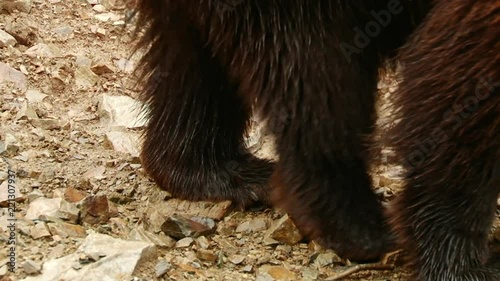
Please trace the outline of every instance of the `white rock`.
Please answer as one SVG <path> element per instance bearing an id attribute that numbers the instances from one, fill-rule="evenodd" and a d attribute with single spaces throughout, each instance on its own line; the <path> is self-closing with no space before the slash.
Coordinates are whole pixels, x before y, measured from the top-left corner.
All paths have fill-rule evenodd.
<path id="1" fill-rule="evenodd" d="M 6 32 L 2 30 L 0 30 L 0 47 L 12 46 L 16 44 L 17 42 L 15 38 Z"/>
<path id="2" fill-rule="evenodd" d="M 26 67 L 27 66 L 25 66 L 21 64 L 19 67 L 20 70 L 23 74 L 28 75 L 29 73 Z"/>
<path id="3" fill-rule="evenodd" d="M 108 13 L 101 13 L 103 14 L 98 14 L 94 16 L 94 18 L 100 21 L 105 22 L 106 22 L 111 19 L 112 15 Z"/>
<path id="4" fill-rule="evenodd" d="M 7 179 L 0 184 L 0 206 L 8 206 L 10 202 L 14 202 L 11 200 L 15 200 L 18 201 L 23 198 L 22 195 L 19 190 L 20 190 L 20 186 L 16 183 L 10 184 L 10 187 Z"/>
<path id="5" fill-rule="evenodd" d="M 55 198 L 51 199 L 42 197 L 36 199 L 30 204 L 25 217 L 32 220 L 38 218 L 43 215 L 51 217 L 57 216 L 58 211 L 61 205 L 61 198 Z"/>
<path id="6" fill-rule="evenodd" d="M 0 1 L 1 2 L 12 2 L 8 4 L 10 5 L 4 5 L 7 7 L 4 7 L 10 14 L 16 10 L 27 13 L 29 13 L 31 9 L 32 5 L 32 0 L 10 0 L 8 1 Z"/>
<path id="7" fill-rule="evenodd" d="M 103 28 L 97 28 L 95 33 L 100 37 L 105 37 L 106 35 L 106 30 Z"/>
<path id="8" fill-rule="evenodd" d="M 90 67 L 92 63 L 92 61 L 91 59 L 84 56 L 77 56 L 75 61 L 77 66 L 83 66 L 91 68 Z"/>
<path id="9" fill-rule="evenodd" d="M 75 253 L 61 258 L 51 260 L 44 263 L 42 273 L 37 276 L 24 278 L 24 281 L 55 281 L 62 280 L 85 281 L 102 281 L 125 280 L 130 280 L 135 271 L 145 262 L 155 257 L 156 253 L 156 247 L 152 244 L 144 242 L 134 241 L 128 241 L 117 239 L 107 235 L 95 233 L 91 232 L 87 237 L 83 244 L 79 247 Z M 79 270 L 74 270 L 73 265 L 79 261 L 79 258 L 82 253 L 88 255 L 99 253 L 102 258 L 97 262 L 86 264 L 82 264 Z"/>
<path id="10" fill-rule="evenodd" d="M 21 105 L 21 107 L 19 111 L 17 112 L 16 116 L 16 120 L 25 119 L 38 119 L 38 116 L 36 112 L 32 106 L 25 100 Z"/>
<path id="11" fill-rule="evenodd" d="M 43 58 L 52 58 L 61 57 L 62 53 L 57 47 L 43 43 L 39 43 L 30 48 L 26 50 L 24 54 L 32 58 L 40 57 Z"/>
<path id="12" fill-rule="evenodd" d="M 28 90 L 25 95 L 29 102 L 34 103 L 41 102 L 47 95 L 42 93 L 38 90 Z"/>
<path id="13" fill-rule="evenodd" d="M 13 134 L 7 133 L 6 133 L 4 137 L 4 141 L 0 141 L 0 154 L 4 153 L 5 152 L 12 154 L 14 154 L 18 152 L 20 148 L 20 144 L 17 138 Z"/>
<path id="14" fill-rule="evenodd" d="M 94 6 L 93 7 L 92 9 L 97 12 L 100 13 L 102 13 L 106 11 L 106 7 L 102 5 L 99 4 Z"/>
<path id="15" fill-rule="evenodd" d="M 110 96 L 105 94 L 101 97 L 101 101 L 99 105 L 99 110 L 100 116 L 109 119 L 109 125 L 114 126 L 130 128 L 140 128 L 145 126 L 147 122 L 141 111 L 141 104 L 137 101 L 127 96 Z"/>
<path id="16" fill-rule="evenodd" d="M 157 278 L 158 278 L 164 275 L 170 270 L 171 266 L 171 264 L 164 260 L 161 261 L 156 264 L 155 269 L 155 274 Z"/>
<path id="17" fill-rule="evenodd" d="M 108 145 L 114 150 L 119 152 L 128 153 L 134 157 L 138 157 L 140 153 L 139 148 L 139 136 L 131 132 L 119 131 L 111 131 L 106 134 L 106 141 Z"/>
<path id="18" fill-rule="evenodd" d="M 27 84 L 26 77 L 23 73 L 15 69 L 4 63 L 0 62 L 0 85 L 5 84 L 3 83 L 9 82 L 13 83 L 15 87 L 23 91 L 23 92 L 26 91 Z"/>
<path id="19" fill-rule="evenodd" d="M 114 62 L 115 66 L 121 71 L 128 73 L 132 73 L 134 71 L 135 67 L 134 61 L 126 60 L 128 59 L 120 58 L 122 59 L 116 60 Z"/>
<path id="20" fill-rule="evenodd" d="M 81 66 L 76 69 L 75 74 L 75 83 L 79 88 L 86 89 L 91 87 L 97 84 L 99 78 L 90 68 L 90 67 L 85 66 Z"/>
<path id="21" fill-rule="evenodd" d="M 22 267 L 25 273 L 30 274 L 36 274 L 40 272 L 41 268 L 40 264 L 28 259 L 22 265 Z"/>
<path id="22" fill-rule="evenodd" d="M 73 33 L 73 29 L 69 26 L 63 26 L 59 27 L 52 29 L 53 32 L 60 36 L 68 36 L 72 34 Z"/>
<path id="23" fill-rule="evenodd" d="M 188 237 L 178 240 L 175 246 L 177 248 L 185 248 L 191 246 L 194 241 L 194 239 L 190 237 Z"/>

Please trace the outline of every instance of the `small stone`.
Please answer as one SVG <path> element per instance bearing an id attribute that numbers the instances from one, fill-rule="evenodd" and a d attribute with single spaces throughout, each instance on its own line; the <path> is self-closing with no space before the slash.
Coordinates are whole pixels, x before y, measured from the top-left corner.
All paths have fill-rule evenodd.
<path id="1" fill-rule="evenodd" d="M 82 89 L 86 89 L 92 87 L 97 84 L 99 78 L 89 67 L 83 66 L 81 66 L 76 69 L 75 74 L 75 83 L 78 87 Z"/>
<path id="2" fill-rule="evenodd" d="M 29 73 L 26 67 L 27 66 L 25 66 L 21 64 L 19 67 L 19 69 L 23 74 L 28 75 Z"/>
<path id="3" fill-rule="evenodd" d="M 82 200 L 88 196 L 88 194 L 87 193 L 76 189 L 72 187 L 68 187 L 70 188 L 67 188 L 64 194 L 64 199 L 69 202 L 72 203 L 76 203 Z"/>
<path id="4" fill-rule="evenodd" d="M 44 58 L 51 58 L 62 57 L 62 53 L 57 47 L 43 43 L 39 43 L 31 47 L 24 52 L 25 55 L 31 58 L 35 58 L 39 57 Z"/>
<path id="5" fill-rule="evenodd" d="M 130 231 L 130 232 L 128 236 L 131 240 L 148 242 L 156 245 L 157 246 L 165 248 L 170 248 L 174 246 L 175 246 L 176 242 L 175 240 L 168 236 L 162 233 L 158 234 L 154 234 L 145 230 L 141 227 L 137 227 Z"/>
<path id="6" fill-rule="evenodd" d="M 45 222 L 39 222 L 34 225 L 36 226 L 31 227 L 30 231 L 30 235 L 34 240 L 38 239 L 51 236 L 51 234 Z"/>
<path id="7" fill-rule="evenodd" d="M 3 85 L 7 83 L 11 83 L 15 86 L 14 87 L 19 89 L 22 91 L 26 91 L 27 85 L 27 80 L 26 75 L 19 71 L 13 68 L 7 64 L 0 62 L 0 85 Z"/>
<path id="8" fill-rule="evenodd" d="M 138 148 L 139 146 L 139 136 L 131 132 L 125 131 L 112 131 L 105 134 L 106 138 L 104 143 L 105 147 L 112 149 L 119 152 L 131 154 L 129 155 L 133 156 L 139 156 L 140 152 Z"/>
<path id="9" fill-rule="evenodd" d="M 83 221 L 92 225 L 97 224 L 105 223 L 112 217 L 117 216 L 117 211 L 112 204 L 104 194 L 99 196 L 90 196 L 84 199 L 82 203 L 81 210 L 81 217 Z"/>
<path id="10" fill-rule="evenodd" d="M 73 33 L 73 29 L 69 26 L 60 26 L 62 27 L 58 27 L 51 30 L 56 34 L 60 36 L 68 36 L 72 34 Z"/>
<path id="11" fill-rule="evenodd" d="M 206 218 L 198 218 L 194 217 L 191 219 L 189 219 L 180 215 L 172 215 L 162 224 L 161 229 L 166 235 L 179 239 L 186 237 L 192 237 L 194 238 L 211 234 L 215 232 L 215 223 L 213 220 Z"/>
<path id="12" fill-rule="evenodd" d="M 130 61 L 123 58 L 120 59 L 115 61 L 115 65 L 119 70 L 129 74 L 133 72 L 135 68 L 134 63 L 133 61 Z"/>
<path id="13" fill-rule="evenodd" d="M 58 212 L 57 216 L 62 219 L 71 223 L 72 223 L 76 224 L 78 220 L 80 215 L 80 211 L 77 206 L 73 203 L 68 202 L 64 200 L 63 200 L 59 209 Z"/>
<path id="14" fill-rule="evenodd" d="M 173 261 L 177 267 L 178 267 L 184 271 L 186 272 L 193 273 L 197 272 L 199 267 L 200 267 L 199 264 L 196 263 L 191 260 L 186 258 L 176 257 Z"/>
<path id="15" fill-rule="evenodd" d="M 164 260 L 162 260 L 158 262 L 155 267 L 155 274 L 157 278 L 159 278 L 166 274 L 170 269 L 171 268 L 171 264 Z"/>
<path id="16" fill-rule="evenodd" d="M 320 273 L 316 270 L 309 268 L 305 268 L 301 270 L 302 276 L 302 280 L 307 281 L 313 281 L 318 280 Z"/>
<path id="17" fill-rule="evenodd" d="M 253 271 L 253 266 L 251 265 L 247 265 L 243 267 L 241 271 L 247 273 L 252 273 Z"/>
<path id="18" fill-rule="evenodd" d="M 36 246 L 34 247 L 33 247 L 30 249 L 31 253 L 35 255 L 39 253 L 40 253 L 40 248 Z"/>
<path id="19" fill-rule="evenodd" d="M 39 118 L 36 112 L 32 106 L 26 101 L 24 101 L 21 105 L 21 107 L 16 115 L 16 120 L 32 120 L 37 119 Z"/>
<path id="20" fill-rule="evenodd" d="M 108 119 L 108 123 L 112 126 L 116 126 L 128 128 L 142 128 L 147 124 L 147 120 L 142 113 L 141 109 L 142 105 L 139 101 L 135 100 L 130 97 L 126 96 L 114 96 L 103 94 L 100 101 L 99 106 L 99 114 L 101 118 L 105 120 Z"/>
<path id="21" fill-rule="evenodd" d="M 91 69 L 95 74 L 100 75 L 105 74 L 112 73 L 116 72 L 112 69 L 112 67 L 104 63 L 99 63 L 97 64 L 92 66 Z"/>
<path id="22" fill-rule="evenodd" d="M 197 246 L 203 249 L 208 249 L 210 245 L 209 241 L 208 240 L 205 236 L 201 236 L 197 238 L 196 239 L 195 241 Z"/>
<path id="23" fill-rule="evenodd" d="M 99 261 L 101 258 L 101 253 L 95 252 L 91 252 L 93 253 L 87 253 L 87 255 L 88 259 L 92 261 L 93 262 Z"/>
<path id="24" fill-rule="evenodd" d="M 40 197 L 31 202 L 26 213 L 26 219 L 33 220 L 40 218 L 40 216 L 56 217 L 58 211 L 61 205 L 61 198 L 55 198 L 51 199 Z"/>
<path id="25" fill-rule="evenodd" d="M 176 248 L 185 248 L 191 246 L 194 241 L 194 239 L 190 237 L 185 237 L 187 238 L 180 239 L 175 245 Z"/>
<path id="26" fill-rule="evenodd" d="M 263 239 L 263 241 L 264 245 L 268 246 L 275 245 L 279 244 L 280 242 L 271 238 L 272 237 L 265 236 Z"/>
<path id="27" fill-rule="evenodd" d="M 199 249 L 201 250 L 197 251 L 196 256 L 200 259 L 206 261 L 215 262 L 218 258 L 218 257 L 213 251 L 209 250 Z"/>
<path id="28" fill-rule="evenodd" d="M 56 73 L 54 73 L 50 78 L 50 82 L 51 90 L 54 91 L 62 91 L 66 88 L 67 84 L 67 81 L 66 81 Z"/>
<path id="29" fill-rule="evenodd" d="M 72 224 L 57 220 L 58 221 L 51 222 L 47 224 L 52 234 L 62 237 L 66 238 L 70 237 L 71 238 L 84 238 L 87 236 L 85 228 L 79 225 Z"/>
<path id="30" fill-rule="evenodd" d="M 98 4 L 96 6 L 95 4 L 92 8 L 93 10 L 97 12 L 102 13 L 106 11 L 106 7 L 102 5 Z"/>
<path id="31" fill-rule="evenodd" d="M 263 230 L 267 228 L 267 224 L 265 219 L 260 218 L 256 218 L 250 221 L 246 221 L 241 224 L 236 228 L 236 232 L 257 232 Z"/>
<path id="32" fill-rule="evenodd" d="M 52 237 L 53 241 L 57 243 L 62 241 L 62 237 L 61 236 L 56 234 L 57 235 L 53 235 Z"/>
<path id="33" fill-rule="evenodd" d="M 103 166 L 97 166 L 99 167 L 95 167 L 87 171 L 83 176 L 88 179 L 92 179 L 91 178 L 100 180 L 105 178 L 104 174 L 106 170 L 107 169 Z"/>
<path id="34" fill-rule="evenodd" d="M 241 255 L 233 255 L 229 257 L 228 260 L 232 263 L 236 265 L 240 264 L 245 260 L 245 256 Z"/>
<path id="35" fill-rule="evenodd" d="M 100 37 L 105 37 L 106 35 L 106 30 L 103 28 L 97 28 L 96 32 L 96 36 L 97 35 Z"/>
<path id="36" fill-rule="evenodd" d="M 192 222 L 193 221 L 199 223 L 212 230 L 213 231 L 215 231 L 216 225 L 215 221 L 211 218 L 195 216 L 191 217 Z"/>
<path id="37" fill-rule="evenodd" d="M 142 217 L 145 229 L 152 232 L 159 232 L 164 221 L 171 216 L 177 214 L 182 214 L 187 217 L 203 217 L 210 218 L 213 220 L 220 220 L 231 211 L 231 201 L 225 201 L 217 203 L 204 201 L 194 202 L 176 199 L 168 199 L 168 201 L 163 201 L 162 197 L 169 198 L 166 192 L 164 195 L 159 196 L 155 196 L 156 200 L 162 199 L 158 202 L 151 204 L 146 208 Z"/>
<path id="38" fill-rule="evenodd" d="M 4 181 L 4 180 L 8 179 L 8 173 L 3 171 L 0 171 L 0 182 Z"/>
<path id="39" fill-rule="evenodd" d="M 164 200 L 168 198 L 171 198 L 171 196 L 167 191 L 161 190 L 160 189 L 159 195 L 164 196 Z M 130 164 L 130 166 L 132 169 L 137 170 L 141 168 L 143 166 L 140 164 Z"/>
<path id="40" fill-rule="evenodd" d="M 42 274 L 33 278 L 28 278 L 25 280 L 38 280 L 42 281 L 51 280 L 132 280 L 131 276 L 136 274 L 137 269 L 146 267 L 157 255 L 157 251 L 155 246 L 148 243 L 137 241 L 127 241 L 111 237 L 111 236 L 93 232 L 89 230 L 89 234 L 85 238 L 82 244 L 75 250 L 68 246 L 70 254 L 62 258 L 49 260 L 44 261 Z M 83 266 L 79 262 L 81 258 L 85 261 L 91 261 L 90 256 L 94 258 L 99 258 L 99 262 L 92 262 Z"/>
<path id="41" fill-rule="evenodd" d="M 72 267 L 73 269 L 78 271 L 79 270 L 83 268 L 82 264 L 78 262 L 76 262 L 72 264 Z"/>
<path id="42" fill-rule="evenodd" d="M 111 18 L 111 14 L 107 13 L 100 13 L 102 14 L 98 14 L 94 16 L 94 18 L 102 22 L 106 22 L 110 20 Z"/>
<path id="43" fill-rule="evenodd" d="M 20 190 L 18 185 L 10 185 L 11 187 L 14 186 L 14 192 L 13 194 L 8 191 L 12 191 L 12 188 L 9 188 L 9 184 L 7 179 L 0 184 L 0 207 L 5 208 L 9 207 L 9 205 L 12 199 L 13 199 L 12 196 L 14 196 L 15 203 L 16 202 L 21 202 L 25 201 L 26 198 L 20 193 Z"/>
<path id="44" fill-rule="evenodd" d="M 267 275 L 271 277 L 272 279 L 270 280 L 288 281 L 297 280 L 296 277 L 295 273 L 283 267 L 279 266 L 271 266 L 265 265 L 258 269 L 259 273 L 258 275 Z"/>
<path id="45" fill-rule="evenodd" d="M 5 9 L 8 13 L 12 13 L 17 10 L 18 11 L 26 13 L 29 13 L 31 9 L 33 0 L 9 0 L 4 2 L 9 2 L 2 7 L 1 5 L 0 8 L 1 8 Z M 2 2 L 3 1 L 0 1 L 1 4 Z"/>
<path id="46" fill-rule="evenodd" d="M 237 247 L 230 241 L 229 240 L 217 237 L 214 237 L 213 239 L 218 245 L 222 250 L 225 253 L 229 256 L 239 254 L 241 249 Z"/>
<path id="47" fill-rule="evenodd" d="M 115 21 L 111 24 L 114 26 L 123 26 L 127 23 L 123 20 L 117 20 L 119 21 Z"/>
<path id="48" fill-rule="evenodd" d="M 23 261 L 22 267 L 25 273 L 32 275 L 39 274 L 41 271 L 41 265 L 29 259 L 24 262 Z"/>
<path id="49" fill-rule="evenodd" d="M 328 250 L 324 253 L 322 253 L 318 254 L 314 261 L 314 264 L 319 267 L 324 267 L 330 265 L 334 263 L 339 263 L 343 261 L 333 252 L 334 251 Z"/>
<path id="50" fill-rule="evenodd" d="M 300 232 L 296 227 L 291 219 L 286 215 L 277 221 L 275 221 L 265 234 L 265 238 L 270 238 L 274 240 L 292 245 L 296 244 L 301 241 L 303 236 Z"/>
<path id="51" fill-rule="evenodd" d="M 32 103 L 42 102 L 45 97 L 47 97 L 47 95 L 42 93 L 38 90 L 32 90 L 34 89 L 26 91 L 26 97 L 29 102 Z"/>
<path id="52" fill-rule="evenodd" d="M 92 61 L 91 59 L 84 56 L 77 56 L 75 62 L 77 66 L 82 67 L 90 67 L 92 63 Z"/>
<path id="53" fill-rule="evenodd" d="M 53 248 L 52 249 L 48 256 L 50 259 L 59 258 L 63 256 L 65 251 L 66 246 L 62 244 L 58 244 Z"/>
<path id="54" fill-rule="evenodd" d="M 15 38 L 6 32 L 2 30 L 0 30 L 0 47 L 14 46 L 17 42 Z"/>
<path id="55" fill-rule="evenodd" d="M 30 122 L 33 126 L 46 130 L 56 130 L 61 129 L 62 125 L 60 121 L 56 119 L 49 118 L 45 118 L 37 119 L 39 118 L 34 118 L 30 120 Z"/>

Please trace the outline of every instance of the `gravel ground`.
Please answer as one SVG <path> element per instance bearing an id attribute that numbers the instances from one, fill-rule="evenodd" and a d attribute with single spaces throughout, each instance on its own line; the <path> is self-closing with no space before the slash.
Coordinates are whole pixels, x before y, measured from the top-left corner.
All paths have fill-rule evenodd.
<path id="1" fill-rule="evenodd" d="M 227 202 L 216 204 L 206 202 L 192 203 L 171 199 L 168 193 L 159 190 L 145 174 L 137 157 L 144 121 L 129 106 L 137 100 L 136 82 L 131 74 L 138 57 L 129 57 L 133 24 L 124 24 L 131 10 L 121 1 L 0 0 L 0 156 L 0 244 L 8 243 L 15 234 L 15 273 L 9 272 L 10 248 L 6 246 L 0 250 L 0 280 L 59 280 L 50 278 L 50 261 L 73 257 L 70 267 L 75 276 L 63 280 L 101 280 L 84 270 L 93 266 L 93 272 L 105 272 L 107 264 L 116 267 L 116 277 L 106 280 L 322 280 L 330 278 L 350 267 L 348 261 L 342 260 L 331 251 L 321 249 L 313 242 L 303 241 L 284 213 L 278 210 L 259 208 L 242 212 L 232 211 Z M 381 199 L 387 202 L 400 190 L 401 184 L 397 177 L 398 167 L 390 166 L 391 150 L 384 150 L 384 163 L 373 168 L 374 186 Z M 397 261 L 393 270 L 369 270 L 350 275 L 342 280 L 406 280 L 408 274 Z M 119 242 L 143 241 L 134 248 L 145 247 L 136 261 L 122 260 L 112 252 L 111 236 Z M 260 134 L 261 124 L 256 123 L 249 142 L 259 156 L 273 158 L 271 138 Z M 104 254 L 96 256 L 82 250 L 81 244 L 100 242 Z M 5 199 L 11 187 L 16 191 L 15 213 L 10 212 L 11 205 Z M 381 97 L 385 96 L 392 86 L 381 82 Z M 387 115 L 381 106 L 380 123 L 387 122 Z M 9 218 L 17 218 L 14 229 L 7 228 Z M 16 181 L 9 187 L 9 178 Z M 128 246 L 118 246 L 118 251 Z"/>

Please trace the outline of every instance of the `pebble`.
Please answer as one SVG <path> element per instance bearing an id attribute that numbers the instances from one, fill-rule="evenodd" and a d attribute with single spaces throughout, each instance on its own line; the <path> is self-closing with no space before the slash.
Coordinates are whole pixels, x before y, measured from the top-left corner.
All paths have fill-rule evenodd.
<path id="1" fill-rule="evenodd" d="M 186 237 L 191 237 L 196 238 L 196 237 L 208 235 L 215 232 L 215 222 L 208 218 L 192 218 L 190 219 L 180 215 L 172 215 L 162 224 L 161 229 L 163 232 L 169 236 L 179 239 Z"/>
<path id="2" fill-rule="evenodd" d="M 29 259 L 28 259 L 24 261 L 21 266 L 26 273 L 30 275 L 39 274 L 41 270 L 41 265 Z"/>
<path id="3" fill-rule="evenodd" d="M 180 239 L 175 245 L 176 248 L 185 248 L 191 246 L 194 241 L 194 239 L 190 237 L 185 237 L 187 238 Z"/>
<path id="4" fill-rule="evenodd" d="M 171 268 L 171 264 L 164 260 L 162 260 L 158 262 L 155 267 L 155 274 L 157 278 L 159 278 L 166 274 L 170 269 Z"/>
<path id="5" fill-rule="evenodd" d="M 281 218 L 273 223 L 271 227 L 266 231 L 265 235 L 265 239 L 267 238 L 269 242 L 268 243 L 273 241 L 273 240 L 286 243 L 292 245 L 296 244 L 301 241 L 303 236 L 300 232 L 296 227 L 291 219 L 286 215 Z"/>
<path id="6" fill-rule="evenodd" d="M 218 256 L 213 252 L 214 251 L 201 249 L 196 252 L 196 257 L 202 260 L 206 261 L 215 262 L 218 258 Z"/>
<path id="7" fill-rule="evenodd" d="M 0 30 L 0 48 L 4 47 L 11 46 L 15 45 L 17 42 L 15 38 L 6 32 L 2 30 Z"/>

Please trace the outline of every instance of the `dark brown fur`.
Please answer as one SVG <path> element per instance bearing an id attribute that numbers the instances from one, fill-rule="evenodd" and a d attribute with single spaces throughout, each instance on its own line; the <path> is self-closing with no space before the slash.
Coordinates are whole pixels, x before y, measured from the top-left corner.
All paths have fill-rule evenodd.
<path id="1" fill-rule="evenodd" d="M 420 28 L 416 31 L 399 58 L 403 65 L 399 90 L 394 94 L 393 102 L 398 109 L 395 117 L 401 121 L 391 130 L 391 142 L 406 169 L 406 189 L 397 200 L 392 218 L 392 222 L 418 273 L 418 280 L 432 281 L 437 280 L 500 280 L 500 263 L 489 260 L 487 237 L 496 212 L 497 196 L 500 191 L 500 97 L 498 89 L 500 85 L 500 1 L 453 0 L 449 1 L 439 1 Z"/>
<path id="2" fill-rule="evenodd" d="M 397 236 L 414 255 L 417 280 L 496 280 L 500 275 L 498 265 L 486 263 L 487 253 L 485 236 L 491 224 L 499 185 L 493 167 L 498 162 L 500 119 L 498 92 L 491 83 L 498 81 L 498 22 L 498 5 L 491 1 L 478 2 L 471 0 L 435 1 L 435 7 L 428 6 L 428 1 L 401 1 L 402 10 L 363 47 L 347 55 L 341 46 L 354 45 L 357 27 L 362 29 L 374 19 L 372 11 L 386 10 L 389 1 L 352 1 L 254 0 L 230 1 L 234 5 L 210 0 L 141 0 L 139 26 L 146 26 L 146 32 L 139 46 L 147 48 L 141 63 L 144 81 L 143 99 L 148 106 L 149 121 L 142 154 L 145 169 L 160 186 L 177 197 L 189 200 L 232 200 L 237 206 L 245 207 L 258 200 L 269 203 L 269 178 L 272 173 L 273 203 L 287 211 L 304 234 L 335 250 L 344 257 L 359 260 L 375 259 L 392 247 L 392 234 L 373 192 L 368 174 L 370 139 L 374 125 L 374 103 L 379 70 L 387 59 L 391 59 L 411 34 L 411 40 L 398 61 L 403 62 L 402 83 L 394 101 L 400 121 L 393 130 L 390 138 L 400 156 L 407 157 L 417 149 L 415 141 L 429 136 L 434 128 L 452 129 L 454 113 L 445 112 L 473 92 L 479 81 L 489 81 L 490 96 L 480 102 L 475 112 L 468 112 L 459 127 L 449 131 L 446 138 L 437 143 L 421 164 L 410 167 L 406 161 L 408 187 L 397 203 L 392 216 Z M 243 137 L 253 105 L 267 119 L 270 129 L 276 136 L 279 161 L 275 164 L 256 158 L 247 152 L 243 144 Z M 426 15 L 421 27 L 415 30 Z"/>

